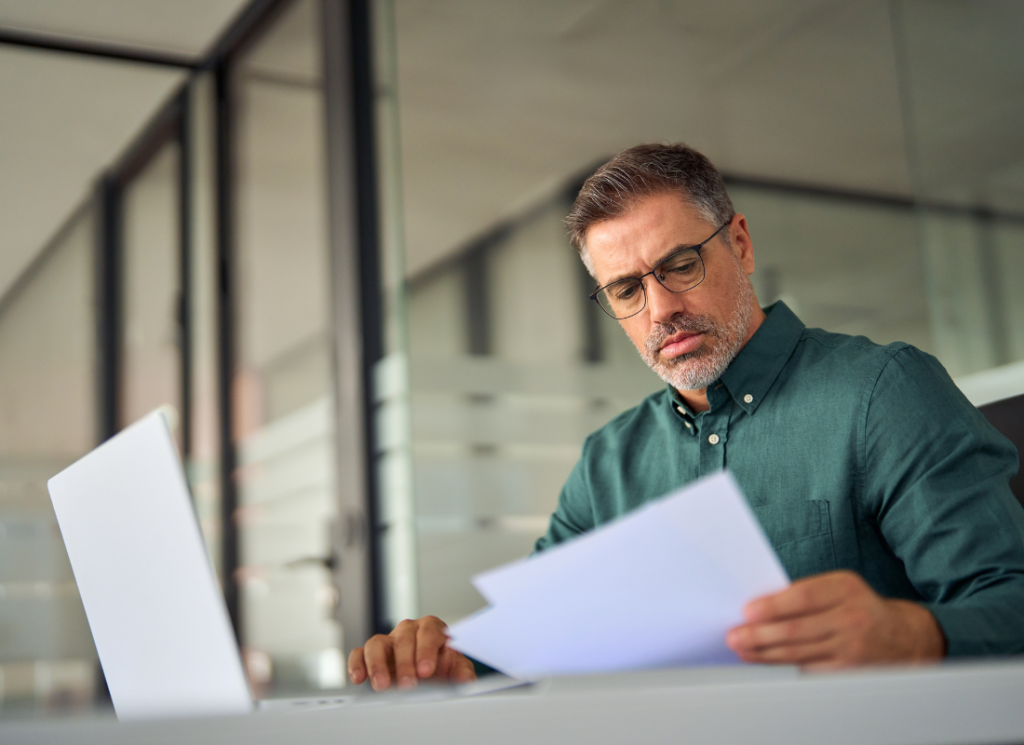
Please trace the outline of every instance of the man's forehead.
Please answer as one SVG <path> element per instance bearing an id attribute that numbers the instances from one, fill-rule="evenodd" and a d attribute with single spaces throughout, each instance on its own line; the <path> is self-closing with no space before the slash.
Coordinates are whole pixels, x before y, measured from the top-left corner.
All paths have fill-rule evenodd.
<path id="1" fill-rule="evenodd" d="M 598 279 L 603 280 L 611 275 L 627 274 L 634 269 L 646 266 L 649 261 L 658 260 L 675 248 L 701 242 L 708 223 L 701 213 L 688 199 L 674 191 L 658 193 L 638 199 L 620 215 L 595 223 L 586 231 L 584 244 Z"/>

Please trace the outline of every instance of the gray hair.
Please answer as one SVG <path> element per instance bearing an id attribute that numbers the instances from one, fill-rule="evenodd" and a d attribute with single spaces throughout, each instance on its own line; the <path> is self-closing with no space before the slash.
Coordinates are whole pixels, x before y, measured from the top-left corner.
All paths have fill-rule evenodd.
<path id="1" fill-rule="evenodd" d="M 611 159 L 585 181 L 565 221 L 572 244 L 578 251 L 589 272 L 594 275 L 584 242 L 587 230 L 596 223 L 621 216 L 643 198 L 667 192 L 677 192 L 687 202 L 697 209 L 701 217 L 718 227 L 732 218 L 734 210 L 721 175 L 704 155 L 681 143 L 667 144 L 644 144 L 627 149 Z M 729 234 L 723 234 L 727 243 Z"/>

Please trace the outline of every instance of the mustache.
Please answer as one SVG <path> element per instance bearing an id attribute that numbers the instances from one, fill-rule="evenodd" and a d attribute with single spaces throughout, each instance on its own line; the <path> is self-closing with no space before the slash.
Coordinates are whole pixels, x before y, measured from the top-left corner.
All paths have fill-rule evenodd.
<path id="1" fill-rule="evenodd" d="M 665 340 L 673 335 L 681 332 L 690 333 L 705 333 L 710 336 L 717 336 L 717 325 L 709 316 L 701 315 L 681 315 L 673 318 L 668 322 L 659 325 L 647 340 L 646 345 L 647 351 L 653 355 L 658 353 Z"/>

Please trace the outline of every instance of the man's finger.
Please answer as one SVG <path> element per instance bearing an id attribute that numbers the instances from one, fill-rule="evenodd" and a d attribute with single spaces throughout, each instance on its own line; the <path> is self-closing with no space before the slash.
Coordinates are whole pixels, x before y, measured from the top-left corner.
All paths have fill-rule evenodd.
<path id="1" fill-rule="evenodd" d="M 780 592 L 753 600 L 744 607 L 743 612 L 748 622 L 758 622 L 771 621 L 822 612 L 839 604 L 851 596 L 863 590 L 864 582 L 853 573 L 844 571 L 817 575 L 799 580 Z"/>
<path id="2" fill-rule="evenodd" d="M 404 620 L 391 632 L 395 669 L 395 675 L 397 683 L 401 688 L 410 688 L 417 685 L 417 676 L 415 662 L 417 654 L 417 622 L 410 620 Z"/>
<path id="3" fill-rule="evenodd" d="M 362 683 L 366 680 L 367 676 L 366 664 L 365 664 L 363 648 L 354 648 L 350 654 L 348 662 L 348 667 L 349 677 L 353 684 L 358 685 Z"/>
<path id="4" fill-rule="evenodd" d="M 448 638 L 446 632 L 447 626 L 434 616 L 421 619 L 417 633 L 415 661 L 417 675 L 421 678 L 428 678 L 434 675 L 438 670 L 438 659 L 440 651 L 444 648 Z"/>
<path id="5" fill-rule="evenodd" d="M 841 650 L 841 642 L 839 637 L 833 636 L 821 641 L 788 645 L 778 645 L 756 649 L 747 649 L 737 653 L 744 662 L 759 664 L 785 664 L 805 666 L 813 664 L 821 664 L 831 661 L 834 665 Z"/>
<path id="6" fill-rule="evenodd" d="M 459 652 L 445 645 L 439 652 L 437 672 L 438 676 L 454 682 L 468 682 L 476 679 L 475 669 L 471 661 Z"/>
<path id="7" fill-rule="evenodd" d="M 456 658 L 453 663 L 454 671 L 449 678 L 460 683 L 475 681 L 477 677 L 475 669 L 472 662 L 462 654 L 449 649 L 449 652 L 453 654 Z"/>
<path id="8" fill-rule="evenodd" d="M 802 644 L 821 641 L 834 635 L 841 630 L 842 616 L 838 609 L 833 608 L 825 612 L 789 618 L 779 621 L 746 624 L 730 630 L 726 638 L 727 645 L 735 651 L 746 650 L 754 650 L 772 646 Z"/>
<path id="9" fill-rule="evenodd" d="M 364 648 L 364 658 L 366 662 L 367 672 L 372 688 L 376 691 L 384 690 L 390 685 L 391 679 L 389 669 L 392 641 L 389 637 L 379 634 L 369 639 Z"/>

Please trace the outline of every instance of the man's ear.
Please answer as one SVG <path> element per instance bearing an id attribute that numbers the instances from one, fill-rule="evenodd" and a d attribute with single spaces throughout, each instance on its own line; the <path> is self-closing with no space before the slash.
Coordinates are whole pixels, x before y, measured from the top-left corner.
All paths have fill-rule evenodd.
<path id="1" fill-rule="evenodd" d="M 744 215 L 737 213 L 733 218 L 729 227 L 731 244 L 734 254 L 740 262 L 746 274 L 751 275 L 755 269 L 754 251 L 752 242 Z"/>

